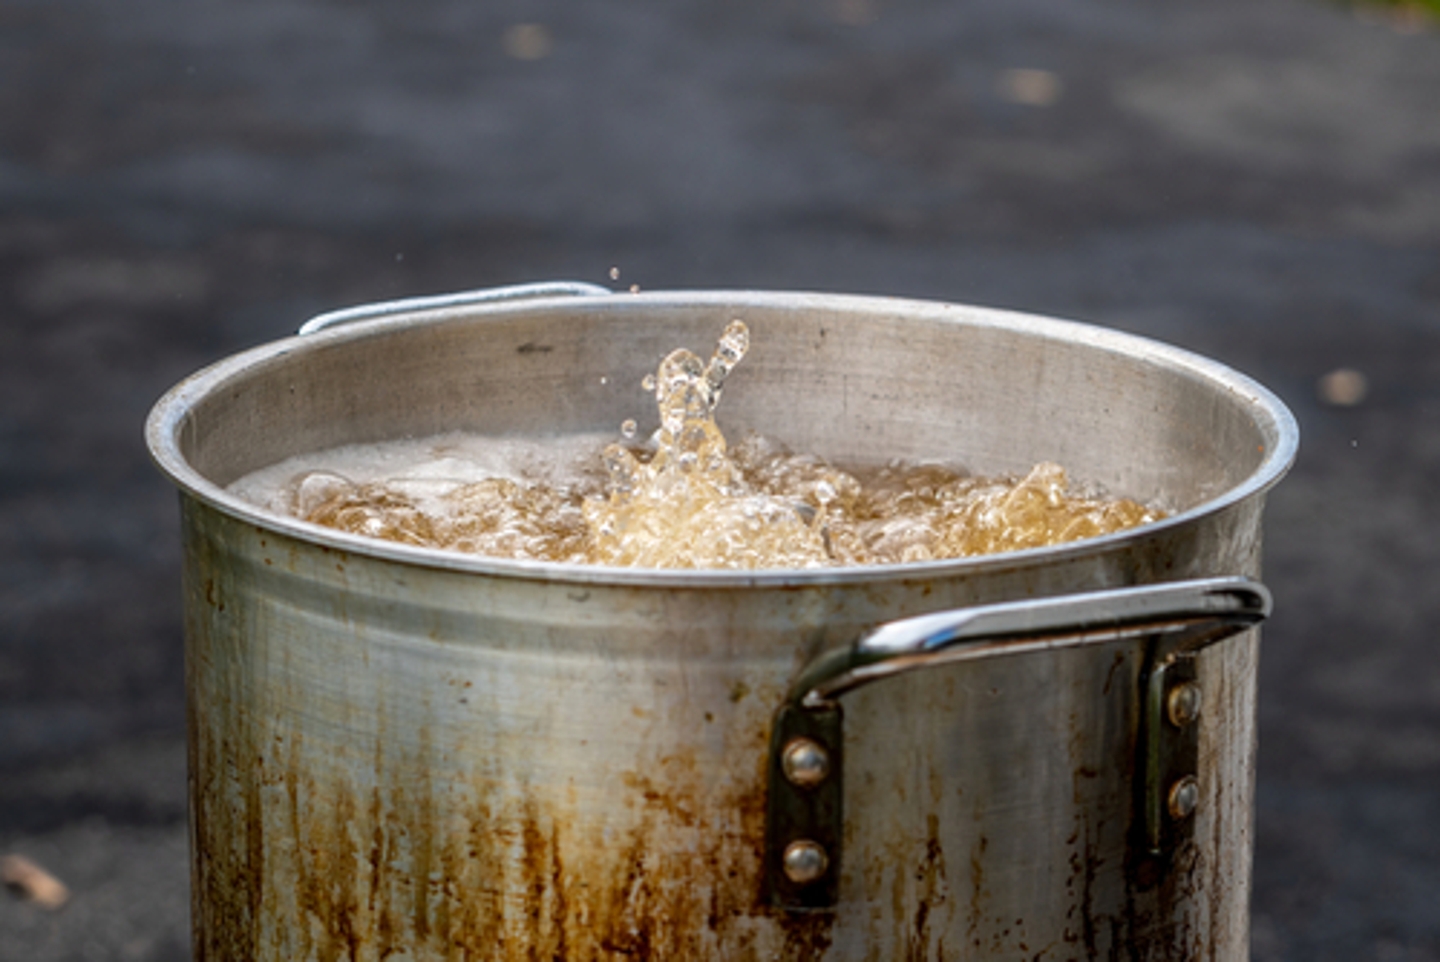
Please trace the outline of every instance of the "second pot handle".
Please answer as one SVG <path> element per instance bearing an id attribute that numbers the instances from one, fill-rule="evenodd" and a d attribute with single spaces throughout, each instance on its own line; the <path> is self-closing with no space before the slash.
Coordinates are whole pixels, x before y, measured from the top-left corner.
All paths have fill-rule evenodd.
<path id="1" fill-rule="evenodd" d="M 548 281 L 487 288 L 448 294 L 415 297 L 355 306 L 323 313 L 308 320 L 298 330 L 299 335 L 309 335 L 338 325 L 402 313 L 544 297 L 607 295 L 612 293 L 609 289 L 592 283 L 575 281 Z"/>
<path id="2" fill-rule="evenodd" d="M 1142 811 L 1141 835 L 1151 853 L 1160 854 L 1167 844 L 1167 809 L 1174 821 L 1187 819 L 1199 797 L 1194 776 L 1199 693 L 1189 655 L 1262 622 L 1272 610 L 1267 588 L 1251 579 L 1234 577 L 1191 580 L 973 607 L 918 616 L 884 624 L 849 644 L 821 653 L 801 670 L 776 716 L 770 747 L 766 881 L 772 903 L 794 910 L 828 909 L 838 900 L 840 842 L 843 832 L 843 716 L 837 697 L 862 685 L 933 665 L 1131 640 L 1148 639 L 1148 657 L 1141 690 L 1140 766 L 1137 799 Z"/>

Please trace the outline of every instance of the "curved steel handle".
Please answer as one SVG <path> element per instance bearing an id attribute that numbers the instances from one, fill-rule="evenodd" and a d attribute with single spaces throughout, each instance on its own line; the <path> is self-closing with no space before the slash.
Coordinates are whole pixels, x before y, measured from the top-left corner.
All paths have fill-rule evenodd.
<path id="1" fill-rule="evenodd" d="M 561 296 L 582 296 L 612 294 L 609 289 L 599 285 L 576 281 L 549 281 L 488 288 L 449 294 L 407 298 L 356 306 L 323 313 L 308 320 L 298 330 L 299 335 L 308 335 L 338 325 L 408 312 L 516 300 Z"/>
<path id="2" fill-rule="evenodd" d="M 1271 595 L 1263 585 L 1249 579 L 1230 577 L 1107 590 L 1020 602 L 1002 603 L 924 615 L 887 623 L 861 637 L 852 645 L 828 651 L 807 664 L 790 690 L 788 701 L 800 707 L 818 708 L 860 685 L 921 667 L 1021 653 L 1084 646 L 1155 635 L 1160 636 L 1170 656 L 1195 651 L 1263 621 L 1271 611 Z"/>
<path id="3" fill-rule="evenodd" d="M 1271 611 L 1271 596 L 1263 584 L 1244 578 L 1213 578 L 1092 592 L 953 610 L 886 623 L 849 644 L 823 653 L 804 666 L 776 715 L 770 748 L 765 881 L 772 903 L 792 911 L 829 910 L 838 902 L 839 865 L 843 836 L 843 712 L 837 697 L 870 682 L 934 665 L 1130 640 L 1147 640 L 1147 653 L 1139 690 L 1141 728 L 1137 733 L 1137 840 L 1148 856 L 1163 860 L 1183 831 L 1197 801 L 1199 691 L 1194 679 L 1193 653 L 1262 622 Z"/>

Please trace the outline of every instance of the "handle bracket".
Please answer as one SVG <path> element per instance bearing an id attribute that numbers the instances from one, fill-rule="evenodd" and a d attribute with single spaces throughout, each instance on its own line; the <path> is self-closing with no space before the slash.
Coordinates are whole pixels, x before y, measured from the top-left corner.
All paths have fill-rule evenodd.
<path id="1" fill-rule="evenodd" d="M 837 903 L 843 824 L 843 710 L 837 702 L 817 709 L 804 709 L 788 704 L 779 710 L 772 733 L 767 810 L 768 833 L 766 859 L 775 870 L 766 873 L 767 900 L 798 912 L 829 909 Z M 796 765 L 786 765 L 787 754 L 793 759 L 798 749 L 820 754 L 825 762 L 818 778 L 797 776 Z"/>
<path id="2" fill-rule="evenodd" d="M 894 675 L 934 665 L 1120 641 L 1145 642 L 1146 658 L 1140 681 L 1140 730 L 1136 733 L 1139 768 L 1136 778 L 1137 830 L 1149 855 L 1165 856 L 1188 831 L 1198 799 L 1198 723 L 1201 694 L 1195 679 L 1195 653 L 1259 623 L 1269 614 L 1272 599 L 1263 585 L 1245 578 L 1216 578 L 1095 592 L 936 613 L 884 624 L 849 645 L 823 652 L 802 669 L 775 718 L 770 747 L 765 886 L 770 903 L 791 911 L 831 910 L 838 901 L 843 832 L 843 715 L 837 697 L 855 688 Z"/>
<path id="3" fill-rule="evenodd" d="M 1137 783 L 1145 850 L 1154 857 L 1173 852 L 1181 840 L 1188 835 L 1199 800 L 1198 739 L 1201 694 L 1193 653 L 1150 661 L 1141 681 L 1144 701 L 1140 735 L 1140 771 Z"/>

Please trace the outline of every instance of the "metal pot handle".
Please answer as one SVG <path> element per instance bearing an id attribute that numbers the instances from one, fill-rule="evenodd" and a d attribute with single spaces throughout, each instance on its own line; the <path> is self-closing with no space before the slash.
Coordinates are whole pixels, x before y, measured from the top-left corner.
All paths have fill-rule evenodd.
<path id="1" fill-rule="evenodd" d="M 1194 679 L 1193 654 L 1204 648 L 1258 624 L 1271 612 L 1271 596 L 1263 584 L 1239 577 L 1193 580 L 975 607 L 919 616 L 883 624 L 850 644 L 822 653 L 802 669 L 776 716 L 770 748 L 766 881 L 772 903 L 794 910 L 824 910 L 838 901 L 840 843 L 843 836 L 843 714 L 837 697 L 864 684 L 933 665 L 1129 640 L 1147 640 L 1147 664 L 1141 682 L 1140 780 L 1136 790 L 1141 824 L 1136 829 L 1151 855 L 1161 856 L 1171 848 L 1197 802 L 1199 688 Z"/>
<path id="2" fill-rule="evenodd" d="M 549 297 L 607 295 L 613 293 L 608 288 L 587 282 L 571 281 L 547 281 L 488 288 L 448 294 L 407 298 L 356 306 L 323 313 L 308 320 L 298 330 L 299 335 L 309 335 L 337 325 L 415 311 L 456 307 L 495 302 Z"/>

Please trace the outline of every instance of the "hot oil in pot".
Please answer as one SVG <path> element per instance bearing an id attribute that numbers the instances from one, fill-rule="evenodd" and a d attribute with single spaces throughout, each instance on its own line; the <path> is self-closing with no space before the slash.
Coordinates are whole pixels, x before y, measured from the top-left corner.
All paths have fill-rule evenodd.
<path id="1" fill-rule="evenodd" d="M 292 459 L 241 479 L 231 489 L 250 500 L 311 522 L 360 535 L 502 558 L 652 568 L 754 569 L 879 564 L 945 559 L 1052 545 L 1118 531 L 1164 517 L 1164 511 L 1129 500 L 1072 491 L 1062 467 L 1042 462 L 1021 478 L 979 478 L 951 466 L 894 462 L 882 468 L 843 468 L 812 455 L 795 454 L 756 435 L 729 446 L 714 417 L 726 379 L 749 348 L 749 329 L 738 319 L 728 325 L 708 363 L 684 348 L 671 353 L 642 385 L 656 396 L 661 426 L 645 444 L 634 442 L 634 421 L 622 425 L 623 444 L 592 437 L 530 442 L 458 435 L 337 449 Z"/>

